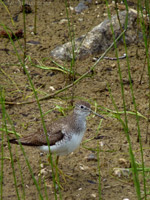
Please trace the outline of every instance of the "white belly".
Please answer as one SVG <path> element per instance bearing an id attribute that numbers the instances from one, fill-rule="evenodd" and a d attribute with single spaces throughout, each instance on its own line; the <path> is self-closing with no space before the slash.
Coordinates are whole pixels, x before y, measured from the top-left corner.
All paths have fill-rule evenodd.
<path id="1" fill-rule="evenodd" d="M 65 155 L 70 153 L 74 151 L 80 144 L 82 140 L 84 133 L 83 134 L 75 135 L 72 136 L 71 139 L 65 141 L 57 142 L 55 145 L 51 146 L 50 147 L 51 152 L 56 154 L 57 155 Z M 44 145 L 39 148 L 43 151 L 47 151 L 45 152 L 49 151 L 48 145 Z"/>

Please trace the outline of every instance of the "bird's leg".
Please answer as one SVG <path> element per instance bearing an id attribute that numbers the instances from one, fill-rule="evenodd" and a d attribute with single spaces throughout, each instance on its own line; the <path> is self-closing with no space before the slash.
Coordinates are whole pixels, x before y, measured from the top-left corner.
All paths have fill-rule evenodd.
<path id="1" fill-rule="evenodd" d="M 67 182 L 66 179 L 67 178 L 72 179 L 70 180 L 75 180 L 73 178 L 66 174 L 59 168 L 58 167 L 59 156 L 57 156 L 56 159 L 56 170 L 58 170 L 60 174 L 61 174 L 63 179 L 65 183 Z M 65 178 L 65 177 L 66 177 L 66 178 Z"/>
<path id="2" fill-rule="evenodd" d="M 52 164 L 54 165 L 50 167 L 52 167 L 52 171 L 55 177 L 56 184 L 60 186 L 59 187 L 63 190 L 64 189 L 60 183 L 59 180 L 58 173 L 59 169 L 57 165 L 58 165 L 59 156 L 57 156 L 57 157 L 54 164 Z M 48 161 L 51 166 L 50 156 L 49 154 L 48 159 Z M 55 169 L 55 170 L 54 171 L 54 169 Z"/>
<path id="3" fill-rule="evenodd" d="M 58 155 L 56 158 L 56 165 L 58 165 L 59 157 Z"/>
<path id="4" fill-rule="evenodd" d="M 63 172 L 58 166 L 59 156 L 57 156 L 55 162 L 54 168 L 56 169 L 55 172 L 55 177 L 58 182 L 58 171 L 60 175 L 61 174 L 62 177 L 65 183 L 67 183 L 66 178 L 68 178 L 72 180 L 75 180 L 73 178 Z M 48 161 L 50 164 L 50 157 L 48 157 Z"/>

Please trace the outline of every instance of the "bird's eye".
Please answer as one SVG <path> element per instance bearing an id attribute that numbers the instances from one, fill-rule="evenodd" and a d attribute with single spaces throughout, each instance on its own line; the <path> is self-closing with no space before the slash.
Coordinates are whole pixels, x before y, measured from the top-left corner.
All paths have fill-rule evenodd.
<path id="1" fill-rule="evenodd" d="M 81 109 L 83 109 L 85 107 L 81 105 Z"/>

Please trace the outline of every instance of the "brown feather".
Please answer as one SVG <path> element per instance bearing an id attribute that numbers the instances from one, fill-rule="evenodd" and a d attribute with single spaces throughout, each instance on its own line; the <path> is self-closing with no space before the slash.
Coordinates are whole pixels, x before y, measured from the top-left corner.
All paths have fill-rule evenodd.
<path id="1" fill-rule="evenodd" d="M 10 143 L 17 144 L 19 144 L 18 139 L 23 145 L 32 146 L 38 146 L 47 145 L 47 141 L 46 136 L 43 129 L 38 129 L 36 132 L 22 137 L 23 138 L 15 139 L 9 139 Z M 56 122 L 47 127 L 47 135 L 49 142 L 50 146 L 55 145 L 55 143 L 63 139 L 64 135 L 62 132 L 63 125 L 64 119 L 65 118 L 63 118 Z"/>

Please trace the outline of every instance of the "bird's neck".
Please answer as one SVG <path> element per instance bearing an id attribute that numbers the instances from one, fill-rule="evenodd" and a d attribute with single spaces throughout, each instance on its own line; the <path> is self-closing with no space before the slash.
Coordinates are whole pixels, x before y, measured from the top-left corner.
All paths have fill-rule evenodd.
<path id="1" fill-rule="evenodd" d="M 81 132 L 85 132 L 86 128 L 86 116 L 82 115 L 81 115 L 74 113 L 72 116 L 72 126 L 73 130 L 80 133 Z"/>

